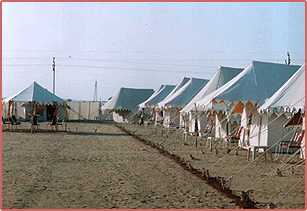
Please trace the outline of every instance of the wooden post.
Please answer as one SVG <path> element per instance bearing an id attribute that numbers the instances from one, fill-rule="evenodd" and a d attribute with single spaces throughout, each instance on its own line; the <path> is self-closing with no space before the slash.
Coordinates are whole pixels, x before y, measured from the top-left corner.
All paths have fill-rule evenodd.
<path id="1" fill-rule="evenodd" d="M 81 112 L 81 102 L 79 102 L 79 109 L 78 116 L 78 120 L 80 120 Z"/>
<path id="2" fill-rule="evenodd" d="M 262 117 L 260 114 L 260 122 L 259 127 L 258 140 L 258 145 L 260 145 L 261 135 L 261 129 L 262 121 Z"/>
<path id="3" fill-rule="evenodd" d="M 213 130 L 209 131 L 211 132 L 210 147 L 210 151 L 212 151 L 212 144 L 213 134 Z M 212 113 L 211 122 L 211 126 L 213 123 L 213 115 Z"/>
<path id="4" fill-rule="evenodd" d="M 91 108 L 90 110 L 91 106 L 91 102 L 89 102 L 89 107 L 88 116 L 88 120 L 90 120 L 90 112 Z"/>
<path id="5" fill-rule="evenodd" d="M 7 113 L 8 119 L 9 120 L 10 120 L 10 109 L 11 101 L 9 101 L 8 104 L 8 109 Z M 11 126 L 10 121 L 9 122 L 8 120 L 8 130 L 10 131 L 11 130 Z"/>
<path id="6" fill-rule="evenodd" d="M 55 104 L 56 108 L 55 112 L 55 116 L 58 117 L 58 106 L 56 102 Z M 55 126 L 57 132 L 58 130 L 58 119 L 57 117 L 56 125 Z"/>

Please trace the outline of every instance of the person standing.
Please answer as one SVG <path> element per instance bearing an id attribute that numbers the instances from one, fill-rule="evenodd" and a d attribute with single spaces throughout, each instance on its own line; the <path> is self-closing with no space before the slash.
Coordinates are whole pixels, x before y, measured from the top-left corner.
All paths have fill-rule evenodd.
<path id="1" fill-rule="evenodd" d="M 142 108 L 140 115 L 140 126 L 144 125 L 144 108 Z"/>

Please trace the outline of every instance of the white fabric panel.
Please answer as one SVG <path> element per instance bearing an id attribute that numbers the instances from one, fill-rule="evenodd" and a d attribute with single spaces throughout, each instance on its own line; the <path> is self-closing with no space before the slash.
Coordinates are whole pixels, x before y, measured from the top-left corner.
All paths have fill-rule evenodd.
<path id="1" fill-rule="evenodd" d="M 132 111 L 137 110 L 138 105 L 146 100 L 154 93 L 154 89 L 141 89 L 125 88 L 121 88 L 117 93 L 117 94 L 110 99 L 103 107 L 102 105 L 102 110 L 115 109 L 119 109 L 119 110 L 123 109 L 130 110 Z"/>
<path id="2" fill-rule="evenodd" d="M 215 132 L 215 137 L 218 138 L 225 138 L 227 135 L 227 116 L 225 114 L 221 112 L 216 115 Z"/>
<path id="3" fill-rule="evenodd" d="M 145 101 L 143 103 L 139 104 L 139 108 L 145 108 L 147 106 L 155 105 L 165 99 L 175 87 L 175 85 L 161 85 L 161 86 L 158 91 L 157 91 Z"/>
<path id="4" fill-rule="evenodd" d="M 122 123 L 124 122 L 128 122 L 127 117 L 129 117 L 129 116 L 131 112 L 132 111 L 117 111 L 113 112 L 113 120 L 116 122 Z"/>
<path id="5" fill-rule="evenodd" d="M 39 102 L 63 102 L 64 100 L 53 94 L 34 81 L 31 85 L 25 88 L 25 89 L 14 95 L 3 100 L 6 102 L 12 101 L 17 102 L 30 102 L 28 101 L 34 102 L 32 101 Z"/>
<path id="6" fill-rule="evenodd" d="M 277 108 L 276 111 L 280 111 L 280 108 L 284 108 L 285 111 L 288 107 L 290 110 L 294 110 L 292 109 L 298 110 L 299 108 L 304 109 L 305 107 L 305 64 L 298 70 L 297 70 L 295 74 L 278 90 L 271 98 L 267 99 L 265 103 L 259 108 L 259 111 L 265 111 L 269 110 L 268 112 L 272 111 L 275 108 Z"/>
<path id="7" fill-rule="evenodd" d="M 209 81 L 205 79 L 193 78 L 184 78 L 180 84 L 176 86 L 175 91 L 175 92 L 172 91 L 164 100 L 158 103 L 158 107 L 162 108 L 163 107 L 168 106 L 172 107 L 174 106 L 178 106 L 182 107 L 188 104 L 193 98 L 208 82 Z M 188 79 L 188 81 L 185 80 Z"/>
<path id="8" fill-rule="evenodd" d="M 181 112 L 186 113 L 192 110 L 195 106 L 194 104 L 198 101 L 205 97 L 205 96 L 219 88 L 225 84 L 241 72 L 244 70 L 241 68 L 237 68 L 223 67 L 221 66 L 215 73 L 211 78 L 210 80 L 194 98 L 181 110 Z"/>
<path id="9" fill-rule="evenodd" d="M 270 98 L 300 67 L 301 66 L 293 65 L 289 65 L 264 62 L 253 61 L 251 64 L 235 77 L 223 86 L 216 90 L 211 93 L 201 100 L 196 103 L 200 109 L 206 110 L 211 108 L 211 101 L 214 99 L 218 101 L 233 102 L 235 103 L 240 101 L 244 103 L 250 101 L 256 103 L 260 106 L 264 103 L 265 99 Z"/>

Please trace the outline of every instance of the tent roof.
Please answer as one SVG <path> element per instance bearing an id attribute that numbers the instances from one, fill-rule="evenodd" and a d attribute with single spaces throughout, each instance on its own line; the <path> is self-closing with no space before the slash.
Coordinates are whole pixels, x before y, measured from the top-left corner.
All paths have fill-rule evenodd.
<path id="1" fill-rule="evenodd" d="M 190 79 L 191 78 L 185 77 L 180 81 L 180 83 L 176 85 L 174 89 L 163 99 L 166 100 L 169 98 L 175 93 L 183 87 Z M 162 102 L 161 100 L 160 102 Z"/>
<path id="2" fill-rule="evenodd" d="M 148 105 L 154 105 L 165 99 L 170 92 L 177 86 L 173 85 L 161 85 L 158 91 L 157 91 L 152 95 L 145 101 L 140 104 L 139 105 L 140 108 L 145 108 L 147 104 Z"/>
<path id="3" fill-rule="evenodd" d="M 241 68 L 239 68 L 223 67 L 221 66 L 215 73 L 210 80 L 202 89 L 181 111 L 183 113 L 187 113 L 192 110 L 195 106 L 194 104 L 198 101 L 205 97 L 205 96 L 219 88 L 225 84 L 245 69 Z"/>
<path id="4" fill-rule="evenodd" d="M 266 111 L 272 113 L 274 108 L 278 112 L 282 110 L 287 110 L 291 111 L 305 108 L 305 64 L 298 70 L 297 70 L 295 74 L 279 89 L 271 98 L 267 99 L 265 103 L 259 108 L 259 111 Z"/>
<path id="5" fill-rule="evenodd" d="M 131 110 L 133 111 L 137 109 L 138 105 L 146 100 L 154 93 L 154 89 L 143 89 L 125 88 L 121 87 L 117 94 L 110 99 L 103 107 L 102 105 L 102 110 Z"/>
<path id="6" fill-rule="evenodd" d="M 10 101 L 19 102 L 30 102 L 28 101 L 37 102 L 63 102 L 64 100 L 58 97 L 50 92 L 34 81 L 32 84 L 18 93 L 12 96 L 5 99 L 4 101 L 6 102 Z"/>
<path id="7" fill-rule="evenodd" d="M 232 103 L 236 104 L 238 102 L 246 103 L 249 101 L 255 104 L 262 105 L 266 99 L 270 97 L 300 68 L 300 66 L 294 65 L 289 65 L 273 63 L 265 62 L 254 61 L 240 73 L 235 77 L 223 86 L 209 94 L 201 100 L 196 103 L 199 107 L 199 109 L 203 109 L 208 110 L 214 106 L 213 102 L 217 101 L 217 106 L 221 101 L 229 105 Z"/>
<path id="8" fill-rule="evenodd" d="M 209 80 L 196 78 L 190 78 L 189 77 L 187 82 L 184 81 L 186 81 L 187 78 L 184 78 L 182 81 L 181 83 L 177 85 L 174 89 L 177 92 L 173 92 L 162 101 L 158 104 L 159 108 L 167 105 L 172 106 L 183 106 L 187 105 L 200 90 L 207 84 Z M 184 83 L 182 86 L 182 82 L 183 82 L 186 82 Z"/>

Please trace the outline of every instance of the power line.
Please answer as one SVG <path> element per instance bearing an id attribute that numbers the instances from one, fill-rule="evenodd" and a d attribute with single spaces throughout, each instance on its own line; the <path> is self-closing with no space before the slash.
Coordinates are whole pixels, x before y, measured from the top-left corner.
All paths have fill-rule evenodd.
<path id="1" fill-rule="evenodd" d="M 108 60 L 94 59 L 90 59 L 74 58 L 70 58 L 73 59 L 80 61 L 87 61 L 104 62 L 110 62 L 127 63 L 141 64 L 152 65 L 167 65 L 174 66 L 187 67 L 191 68 L 192 67 L 199 68 L 203 68 L 207 66 L 190 65 L 171 64 L 154 63 L 147 62 L 143 62 L 133 61 L 135 62 L 120 60 Z"/>
<path id="2" fill-rule="evenodd" d="M 110 67 L 102 66 L 95 66 L 77 65 L 65 65 L 57 64 L 57 66 L 67 67 L 84 68 L 104 69 L 115 70 L 126 70 L 139 71 L 156 72 L 163 72 L 183 73 L 192 73 L 201 74 L 205 73 L 201 71 L 188 71 L 190 70 L 182 71 L 175 71 L 165 70 L 149 69 L 145 69 L 127 68 Z M 50 64 L 3 64 L 2 66 L 23 66 L 50 66 Z M 207 67 L 209 67 L 208 65 Z M 211 67 L 213 67 L 212 65 Z"/>
<path id="3" fill-rule="evenodd" d="M 50 60 L 50 58 L 44 57 L 3 57 L 2 60 L 7 60 L 5 59 L 12 60 L 14 59 L 19 60 L 44 60 L 42 61 Z"/>
<path id="4" fill-rule="evenodd" d="M 91 59 L 73 58 L 57 58 L 57 60 L 65 60 L 70 61 L 68 60 L 86 61 L 101 62 L 120 63 L 135 64 L 152 65 L 171 66 L 183 67 L 194 68 L 204 68 L 209 66 L 203 65 L 204 66 L 197 65 L 179 64 L 158 63 L 148 62 L 131 61 L 119 60 L 109 60 L 95 59 Z M 19 60 L 31 60 L 31 58 L 3 58 L 3 60 L 7 60 L 5 59 L 12 60 L 14 59 Z M 169 62 L 172 61 L 183 61 L 181 60 L 168 60 Z M 45 61 L 50 59 L 42 59 L 39 61 Z M 40 60 L 37 58 L 33 58 L 33 60 Z M 199 62 L 206 62 L 203 60 L 199 60 Z"/>
<path id="5" fill-rule="evenodd" d="M 157 58 L 143 59 L 139 59 L 141 58 L 135 59 L 127 59 L 119 60 L 101 59 L 97 59 L 77 58 L 73 58 L 57 57 L 57 60 L 82 60 L 89 61 L 108 62 L 122 62 L 141 61 L 197 61 L 202 62 L 207 61 L 205 62 L 214 61 L 251 61 L 255 59 L 250 58 L 242 59 L 231 58 L 227 59 L 228 58 L 216 59 L 212 58 L 206 59 L 185 58 L 175 59 L 167 59 L 163 58 L 155 59 Z M 15 60 L 13 59 L 20 60 L 39 60 L 43 61 L 50 60 L 50 58 L 42 57 L 4 57 L 1 59 L 6 60 Z M 284 60 L 284 58 L 267 58 L 267 57 L 264 59 L 269 60 Z M 302 61 L 305 59 L 299 59 L 298 60 Z M 148 63 L 143 63 L 146 64 Z"/>
<path id="6" fill-rule="evenodd" d="M 50 64 L 2 64 L 2 66 L 50 66 Z"/>
<path id="7" fill-rule="evenodd" d="M 70 60 L 85 61 L 102 62 L 123 63 L 139 64 L 152 65 L 164 65 L 184 67 L 195 68 L 200 68 L 209 67 L 206 65 L 198 65 L 178 64 L 159 63 L 151 62 L 139 62 L 142 61 L 156 61 L 177 62 L 191 61 L 198 62 L 223 62 L 227 61 L 238 62 L 250 62 L 254 60 L 255 59 L 136 59 L 116 60 L 96 59 L 76 58 L 68 58 L 58 57 L 57 60 L 69 61 Z M 33 58 L 29 57 L 19 58 L 10 57 L 1 58 L 4 60 L 36 60 L 45 61 L 50 59 L 48 59 L 35 57 Z M 280 58 L 265 58 L 266 61 L 281 61 L 284 59 Z M 297 62 L 305 62 L 305 60 L 303 59 L 296 59 Z"/>
<path id="8" fill-rule="evenodd" d="M 197 73 L 201 74 L 203 72 L 199 71 L 188 71 L 190 70 L 184 71 L 175 71 L 165 70 L 149 69 L 145 69 L 129 68 L 124 68 L 114 67 L 98 66 L 93 66 L 77 65 L 59 65 L 57 66 L 69 67 L 86 68 L 94 68 L 103 69 L 120 70 L 127 70 L 142 71 L 159 72 L 166 72 L 183 73 Z"/>
<path id="9" fill-rule="evenodd" d="M 272 51 L 264 52 L 266 51 L 260 52 L 250 52 L 244 51 L 240 52 L 225 52 L 221 51 L 213 52 L 200 51 L 194 52 L 174 51 L 175 52 L 169 51 L 156 51 L 158 52 L 150 51 L 108 51 L 88 50 L 42 50 L 36 50 L 16 49 L 3 49 L 3 51 L 7 51 L 24 52 L 76 52 L 95 53 L 131 53 L 135 54 L 139 53 L 144 54 L 142 53 L 155 54 L 160 54 L 158 53 L 168 54 L 172 53 L 173 54 L 243 54 L 241 53 L 248 54 L 258 54 L 273 53 L 277 54 L 278 53 L 283 53 L 285 52 L 276 51 Z M 301 51 L 293 51 L 293 53 L 298 53 L 305 54 L 305 52 Z"/>

